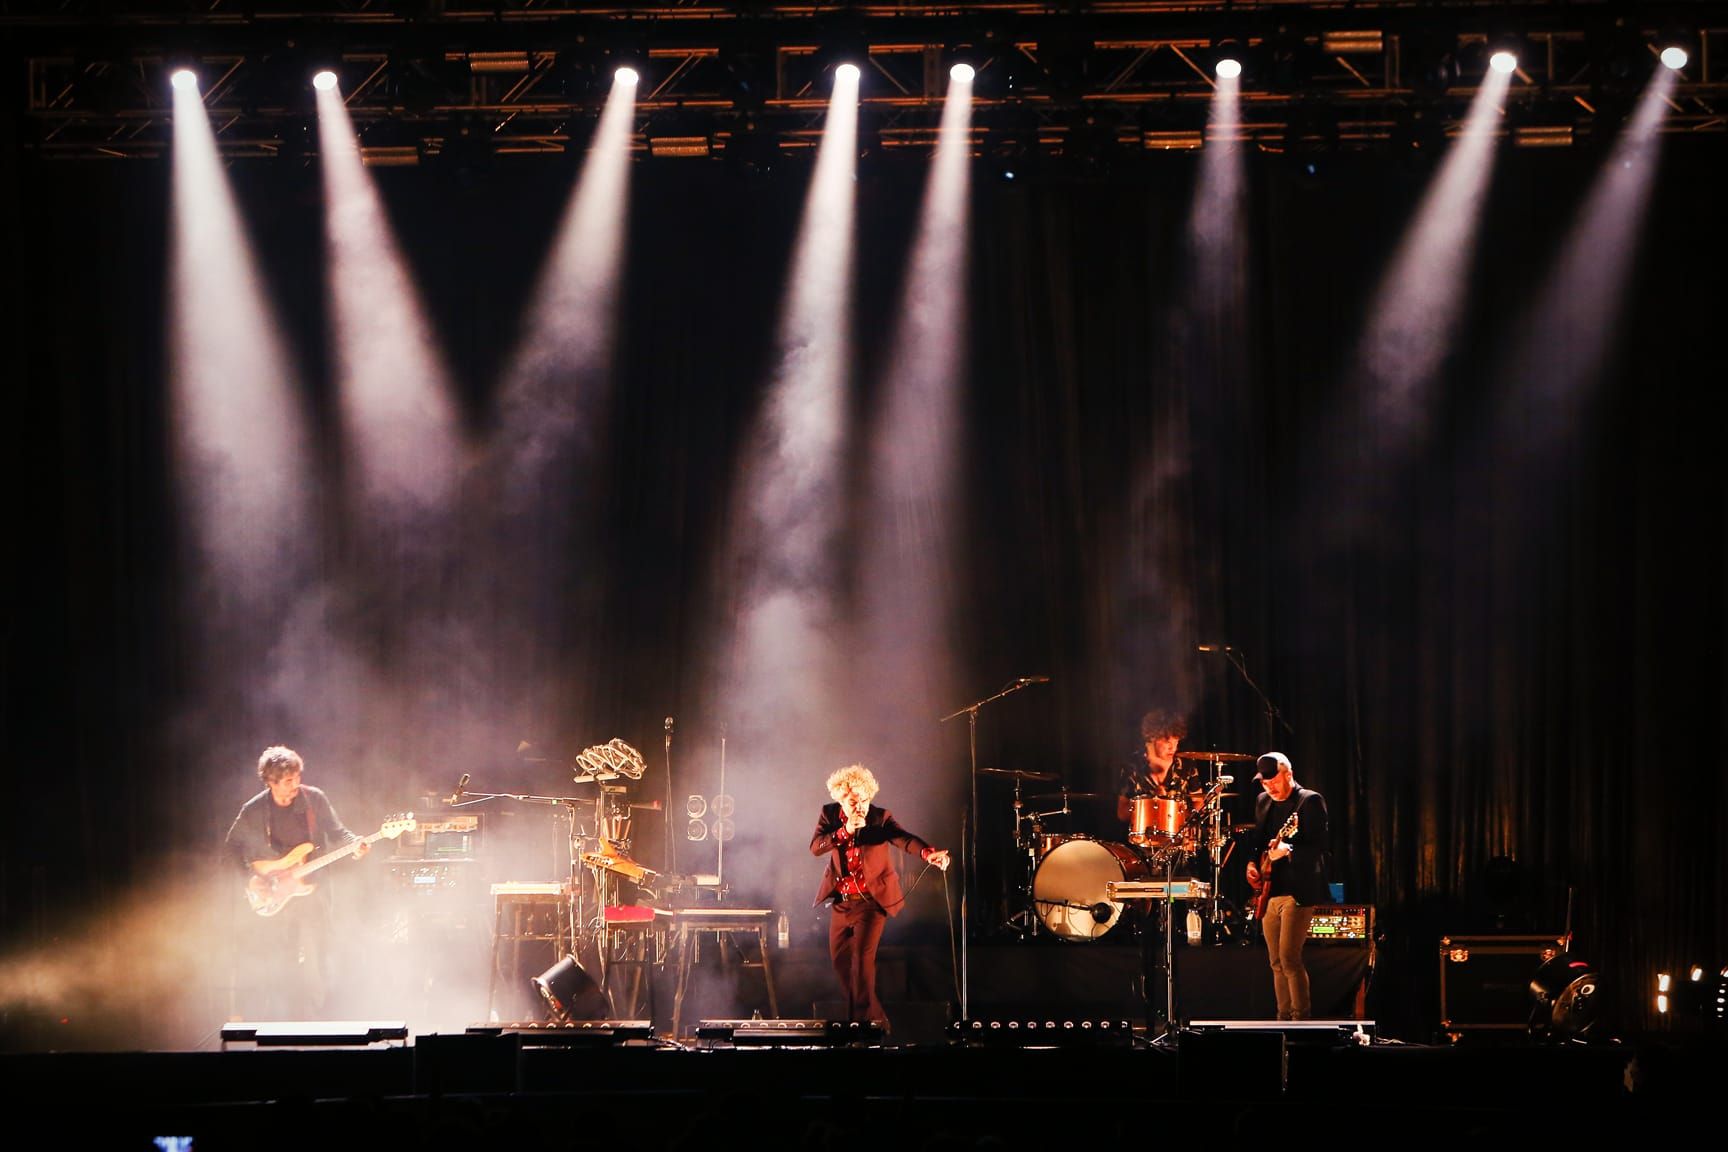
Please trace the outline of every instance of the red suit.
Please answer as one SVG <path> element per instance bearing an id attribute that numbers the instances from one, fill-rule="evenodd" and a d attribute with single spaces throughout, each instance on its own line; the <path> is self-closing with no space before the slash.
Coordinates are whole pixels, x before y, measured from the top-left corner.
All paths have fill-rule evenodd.
<path id="1" fill-rule="evenodd" d="M 811 842 L 812 855 L 829 855 L 815 903 L 832 902 L 830 928 L 830 955 L 848 1005 L 848 1021 L 877 1020 L 888 1023 L 876 991 L 876 952 L 888 917 L 898 914 L 905 899 L 891 846 L 921 857 L 932 851 L 931 846 L 899 825 L 888 810 L 870 806 L 864 827 L 848 835 L 840 803 L 824 805 Z"/>

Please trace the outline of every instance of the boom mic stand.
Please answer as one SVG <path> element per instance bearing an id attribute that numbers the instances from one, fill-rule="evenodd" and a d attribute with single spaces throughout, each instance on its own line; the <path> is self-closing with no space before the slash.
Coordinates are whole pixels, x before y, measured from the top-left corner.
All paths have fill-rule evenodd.
<path id="1" fill-rule="evenodd" d="M 1295 733 L 1276 706 L 1249 673 L 1240 652 L 1234 646 L 1203 644 L 1197 646 L 1197 650 L 1203 652 L 1221 652 L 1237 671 L 1244 681 L 1261 700 L 1265 714 L 1268 749 L 1276 744 L 1277 727 L 1281 726 L 1293 738 Z"/>
<path id="2" fill-rule="evenodd" d="M 977 781 L 977 716 L 981 707 L 1036 683 L 1048 683 L 1049 676 L 1020 677 L 996 693 L 939 718 L 938 723 L 944 723 L 965 714 L 969 721 L 969 800 L 963 830 L 964 851 L 962 861 L 964 869 L 961 902 L 960 1018 L 969 1018 L 969 911 L 976 867 Z"/>

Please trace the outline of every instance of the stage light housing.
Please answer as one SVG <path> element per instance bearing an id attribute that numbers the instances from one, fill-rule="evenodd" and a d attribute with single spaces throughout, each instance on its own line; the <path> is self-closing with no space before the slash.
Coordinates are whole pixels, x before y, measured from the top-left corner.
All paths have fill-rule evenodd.
<path id="1" fill-rule="evenodd" d="M 550 968 L 533 978 L 531 982 L 555 1022 L 568 1022 L 606 1018 L 608 1005 L 605 995 L 572 955 L 566 955 Z"/>
<path id="2" fill-rule="evenodd" d="M 1584 1038 L 1599 1021 L 1604 997 L 1603 980 L 1590 963 L 1575 954 L 1562 952 L 1546 961 L 1531 979 L 1529 989 L 1533 1002 L 1528 1031 L 1538 1039 L 1573 1040 Z"/>

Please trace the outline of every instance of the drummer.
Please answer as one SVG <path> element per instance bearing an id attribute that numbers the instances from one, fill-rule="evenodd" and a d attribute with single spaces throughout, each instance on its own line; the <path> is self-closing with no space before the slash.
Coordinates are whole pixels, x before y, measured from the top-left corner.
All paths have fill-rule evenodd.
<path id="1" fill-rule="evenodd" d="M 1176 755 L 1187 732 L 1187 723 L 1181 715 L 1163 708 L 1154 708 L 1143 715 L 1140 725 L 1142 748 L 1129 756 L 1122 766 L 1118 779 L 1117 819 L 1130 824 L 1134 799 L 1147 797 L 1182 800 L 1181 810 L 1188 814 L 1198 813 L 1204 805 L 1204 786 L 1198 780 L 1196 771 Z M 1140 830 L 1130 826 L 1128 830 L 1131 839 Z"/>

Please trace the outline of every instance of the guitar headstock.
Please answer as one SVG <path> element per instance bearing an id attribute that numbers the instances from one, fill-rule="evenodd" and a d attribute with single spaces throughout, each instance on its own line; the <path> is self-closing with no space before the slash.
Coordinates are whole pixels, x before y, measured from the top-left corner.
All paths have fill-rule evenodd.
<path id="1" fill-rule="evenodd" d="M 414 831 L 417 825 L 413 812 L 395 814 L 384 821 L 380 830 L 380 835 L 386 838 L 394 839 L 407 832 Z"/>

